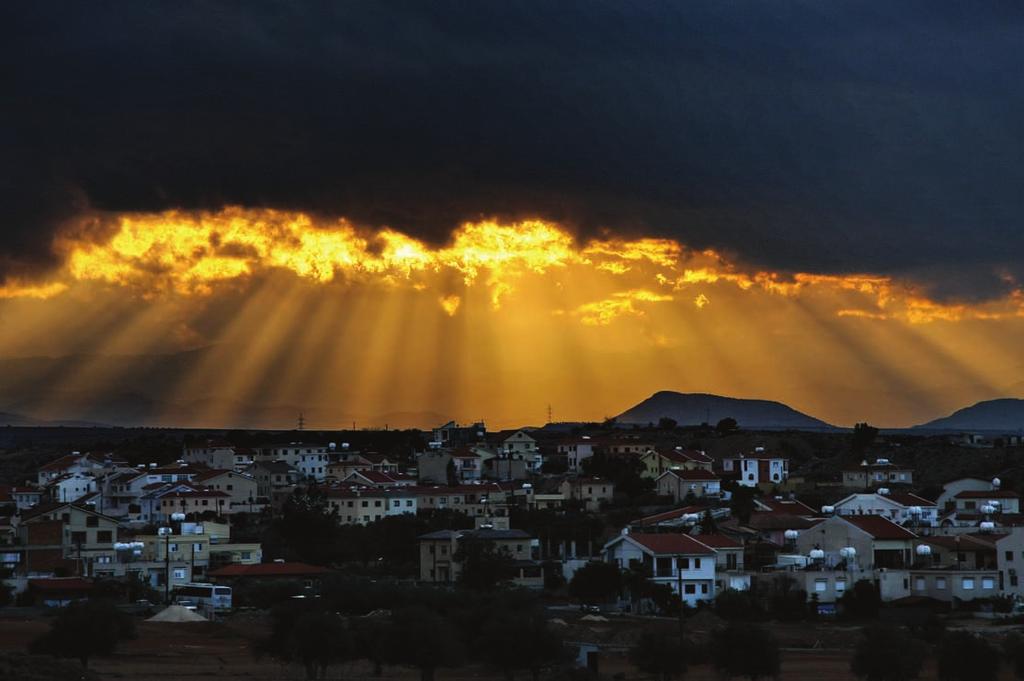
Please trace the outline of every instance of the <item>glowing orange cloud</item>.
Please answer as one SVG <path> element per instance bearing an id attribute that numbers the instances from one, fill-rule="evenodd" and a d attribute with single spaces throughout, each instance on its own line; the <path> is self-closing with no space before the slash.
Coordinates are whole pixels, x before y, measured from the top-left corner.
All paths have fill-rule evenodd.
<path id="1" fill-rule="evenodd" d="M 128 214 L 113 216 L 109 239 L 95 241 L 69 234 L 57 244 L 65 256 L 64 270 L 52 281 L 39 284 L 10 283 L 0 289 L 0 298 L 45 298 L 60 294 L 76 281 L 90 281 L 132 288 L 146 295 L 208 295 L 221 285 L 280 269 L 312 282 L 357 281 L 424 290 L 440 288 L 438 275 L 453 274 L 467 286 L 486 285 L 492 306 L 497 308 L 518 288 L 520 279 L 532 274 L 586 271 L 608 277 L 607 287 L 588 302 L 569 308 L 586 325 L 606 325 L 622 315 L 642 315 L 645 305 L 676 300 L 675 294 L 696 287 L 731 285 L 742 291 L 760 291 L 784 297 L 827 295 L 835 299 L 832 312 L 837 316 L 879 320 L 896 319 L 914 324 L 967 319 L 997 319 L 1024 316 L 1024 299 L 1019 291 L 1005 299 L 981 305 L 933 302 L 913 287 L 887 277 L 866 274 L 840 275 L 746 270 L 714 250 L 696 251 L 669 239 L 594 239 L 580 244 L 564 227 L 538 219 L 506 224 L 488 220 L 458 226 L 447 245 L 437 248 L 392 229 L 363 230 L 344 220 L 321 220 L 302 213 L 233 207 L 214 212 L 188 213 Z M 463 298 L 447 293 L 438 298 L 444 312 L 455 315 Z M 710 302 L 704 290 L 692 290 L 690 298 L 699 310 Z"/>

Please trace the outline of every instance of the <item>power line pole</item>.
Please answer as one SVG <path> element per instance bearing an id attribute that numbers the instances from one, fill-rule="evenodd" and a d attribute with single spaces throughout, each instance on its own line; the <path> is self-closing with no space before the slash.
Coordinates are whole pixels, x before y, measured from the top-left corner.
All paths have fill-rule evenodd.
<path id="1" fill-rule="evenodd" d="M 552 408 L 550 404 L 550 402 L 547 407 L 547 421 L 549 424 L 552 423 Z"/>
<path id="2" fill-rule="evenodd" d="M 300 412 L 298 419 L 298 428 L 299 432 L 304 430 L 305 422 L 304 416 L 302 412 Z"/>

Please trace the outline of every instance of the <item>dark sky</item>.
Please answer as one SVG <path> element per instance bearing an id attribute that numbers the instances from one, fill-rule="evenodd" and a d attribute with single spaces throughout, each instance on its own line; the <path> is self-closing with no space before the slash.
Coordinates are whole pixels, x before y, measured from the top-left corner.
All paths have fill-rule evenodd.
<path id="1" fill-rule="evenodd" d="M 19 2 L 0 8 L 4 87 L 0 99 L 0 274 L 52 265 L 49 246 L 55 228 L 68 217 L 88 208 L 104 211 L 215 208 L 226 203 L 299 209 L 341 215 L 369 225 L 387 224 L 438 241 L 463 218 L 536 215 L 564 221 L 584 233 L 602 230 L 675 236 L 689 245 L 722 247 L 764 267 L 831 272 L 869 271 L 911 276 L 944 297 L 996 296 L 1006 285 L 996 273 L 1024 274 L 1020 217 L 1024 201 L 1024 11 L 1019 3 L 869 2 L 508 2 L 162 2 Z"/>

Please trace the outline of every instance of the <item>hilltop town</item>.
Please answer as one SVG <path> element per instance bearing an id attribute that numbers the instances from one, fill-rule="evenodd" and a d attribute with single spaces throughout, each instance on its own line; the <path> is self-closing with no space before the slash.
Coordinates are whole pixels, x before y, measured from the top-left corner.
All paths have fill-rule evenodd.
<path id="1" fill-rule="evenodd" d="M 9 446 L 4 457 L 45 457 L 32 478 L 8 481 L 0 489 L 6 617 L 45 623 L 47 616 L 103 601 L 144 628 L 202 626 L 237 627 L 239 618 L 255 618 L 270 629 L 266 651 L 284 663 L 326 668 L 344 660 L 370 660 L 374 665 L 436 669 L 473 663 L 492 670 L 520 664 L 470 640 L 456 614 L 458 606 L 491 609 L 487 626 L 558 642 L 526 665 L 540 674 L 650 669 L 635 653 L 646 645 L 690 650 L 691 663 L 724 669 L 710 650 L 761 632 L 736 629 L 742 622 L 783 622 L 776 636 L 814 637 L 809 653 L 783 653 L 781 665 L 801 654 L 814 655 L 814 646 L 837 635 L 849 652 L 830 662 L 845 671 L 858 642 L 836 633 L 851 622 L 872 629 L 879 620 L 923 629 L 964 625 L 993 627 L 992 647 L 1007 637 L 998 627 L 1024 620 L 1024 451 L 1019 435 L 883 435 L 862 423 L 852 433 L 746 432 L 731 418 L 712 426 L 680 427 L 672 421 L 628 428 L 612 423 L 489 431 L 484 423 L 444 423 L 431 431 L 177 433 L 178 449 L 168 446 L 167 434 L 60 453 L 53 443 Z M 445 632 L 430 663 L 414 656 L 380 657 L 356 634 L 367 616 L 391 635 L 405 627 Z M 351 643 L 335 660 L 327 642 L 312 651 L 283 645 L 305 616 Z M 36 641 L 34 651 L 76 657 Z M 778 644 L 766 664 L 779 666 Z"/>

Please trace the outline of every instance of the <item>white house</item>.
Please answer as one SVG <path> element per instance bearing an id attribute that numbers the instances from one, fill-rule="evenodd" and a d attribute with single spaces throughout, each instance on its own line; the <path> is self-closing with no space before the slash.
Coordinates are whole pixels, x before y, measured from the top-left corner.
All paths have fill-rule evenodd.
<path id="1" fill-rule="evenodd" d="M 304 478 L 311 479 L 322 482 L 327 475 L 327 468 L 330 462 L 330 453 L 331 449 L 330 445 L 296 442 L 285 444 L 275 444 L 263 446 L 258 449 L 258 457 L 265 461 L 283 461 L 300 472 Z"/>
<path id="2" fill-rule="evenodd" d="M 526 461 L 528 469 L 534 472 L 539 472 L 543 463 L 543 458 L 539 450 L 538 442 L 525 431 L 519 430 L 503 440 L 500 447 L 501 455 L 506 458 Z"/>
<path id="3" fill-rule="evenodd" d="M 81 473 L 70 473 L 53 480 L 47 486 L 53 500 L 59 502 L 73 502 L 86 495 L 97 491 L 97 482 L 94 476 Z"/>
<path id="4" fill-rule="evenodd" d="M 568 471 L 577 473 L 582 471 L 582 462 L 586 459 L 592 457 L 594 454 L 596 443 L 587 437 L 568 440 L 562 442 L 557 445 L 557 449 L 558 453 L 567 457 Z"/>
<path id="5" fill-rule="evenodd" d="M 883 488 L 877 493 L 853 493 L 834 504 L 835 512 L 841 516 L 862 515 L 879 515 L 901 525 L 912 524 L 931 527 L 938 525 L 938 507 L 934 502 L 911 493 L 890 491 Z"/>
<path id="6" fill-rule="evenodd" d="M 674 533 L 632 533 L 625 532 L 608 543 L 602 549 L 605 561 L 623 568 L 636 567 L 644 570 L 651 581 L 657 584 L 668 584 L 689 606 L 695 606 L 698 601 L 709 601 L 715 598 L 715 580 L 716 554 L 715 550 L 687 535 Z"/>
<path id="7" fill-rule="evenodd" d="M 763 447 L 756 447 L 752 454 L 722 458 L 722 471 L 735 477 L 739 484 L 746 486 L 757 486 L 763 484 L 779 484 L 788 479 L 789 468 L 787 458 L 768 454 Z"/>

